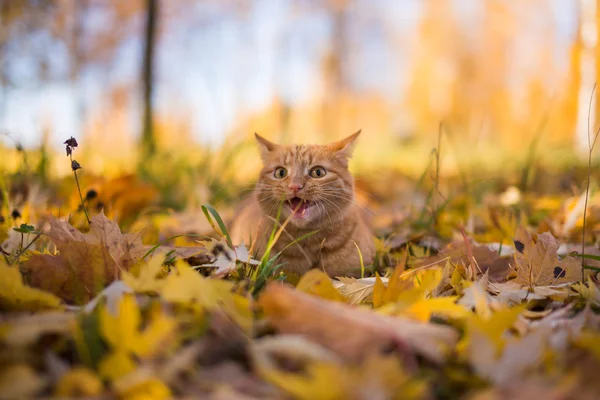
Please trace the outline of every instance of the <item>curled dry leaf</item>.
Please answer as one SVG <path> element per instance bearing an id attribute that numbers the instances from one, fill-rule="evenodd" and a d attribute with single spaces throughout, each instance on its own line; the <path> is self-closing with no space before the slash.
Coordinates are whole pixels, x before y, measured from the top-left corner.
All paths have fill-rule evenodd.
<path id="1" fill-rule="evenodd" d="M 362 360 L 369 354 L 384 351 L 397 350 L 409 363 L 414 360 L 413 352 L 423 356 L 434 362 L 441 362 L 445 357 L 449 349 L 453 347 L 458 338 L 457 334 L 451 327 L 413 321 L 408 319 L 383 316 L 366 310 L 362 310 L 342 303 L 326 301 L 276 283 L 270 283 L 258 302 L 269 320 L 281 333 L 300 334 L 340 355 L 345 359 Z"/>

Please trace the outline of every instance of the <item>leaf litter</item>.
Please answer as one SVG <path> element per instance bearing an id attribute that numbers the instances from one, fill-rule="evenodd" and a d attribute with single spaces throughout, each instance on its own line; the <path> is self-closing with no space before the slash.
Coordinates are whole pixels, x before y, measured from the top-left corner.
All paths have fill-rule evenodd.
<path id="1" fill-rule="evenodd" d="M 536 233 L 517 225 L 511 241 L 480 243 L 464 234 L 432 251 L 408 241 L 388 250 L 396 262 L 365 278 L 330 277 L 316 268 L 298 279 L 281 272 L 274 260 L 255 260 L 251 246 L 232 246 L 221 228 L 219 237 L 198 241 L 192 246 L 176 246 L 166 243 L 148 248 L 137 233 L 123 234 L 118 224 L 100 213 L 92 217 L 89 232 L 81 232 L 66 221 L 49 217 L 45 246 L 31 246 L 14 265 L 6 258 L 1 261 L 0 300 L 0 345 L 2 349 L 0 373 L 1 397 L 76 396 L 243 398 L 351 399 L 514 398 L 521 396 L 548 396 L 556 398 L 595 398 L 600 386 L 588 376 L 600 363 L 600 291 L 595 269 L 587 269 L 581 282 L 581 260 L 548 231 Z"/>

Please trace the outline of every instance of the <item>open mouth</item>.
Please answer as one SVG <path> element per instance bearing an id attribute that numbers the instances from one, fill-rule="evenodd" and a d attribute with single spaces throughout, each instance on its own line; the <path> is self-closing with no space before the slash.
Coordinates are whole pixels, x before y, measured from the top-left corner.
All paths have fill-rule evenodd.
<path id="1" fill-rule="evenodd" d="M 307 211 L 311 204 L 311 202 L 307 200 L 301 199 L 297 197 L 293 197 L 293 198 L 288 200 L 287 202 L 294 216 L 294 217 L 301 218 L 306 216 Z"/>

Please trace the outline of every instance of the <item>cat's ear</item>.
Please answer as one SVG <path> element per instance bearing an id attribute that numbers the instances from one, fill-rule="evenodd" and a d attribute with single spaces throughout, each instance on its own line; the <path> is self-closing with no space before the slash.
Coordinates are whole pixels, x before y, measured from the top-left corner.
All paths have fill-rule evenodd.
<path id="1" fill-rule="evenodd" d="M 351 157 L 356 143 L 356 141 L 361 132 L 361 129 L 355 133 L 339 141 L 328 144 L 327 147 L 331 150 L 337 153 L 337 155 L 343 158 L 348 159 Z"/>
<path id="2" fill-rule="evenodd" d="M 262 159 L 263 158 L 270 152 L 274 150 L 278 147 L 278 145 L 274 143 L 269 141 L 256 133 L 255 132 L 255 137 L 258 143 L 261 155 Z"/>

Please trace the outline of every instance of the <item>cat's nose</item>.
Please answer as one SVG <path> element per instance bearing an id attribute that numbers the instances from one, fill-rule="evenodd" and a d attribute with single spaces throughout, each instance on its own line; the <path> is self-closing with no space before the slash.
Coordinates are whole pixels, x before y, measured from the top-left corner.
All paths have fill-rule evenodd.
<path id="1" fill-rule="evenodd" d="M 297 192 L 303 188 L 303 185 L 299 183 L 290 183 L 288 186 L 290 190 L 291 190 L 296 193 Z"/>

